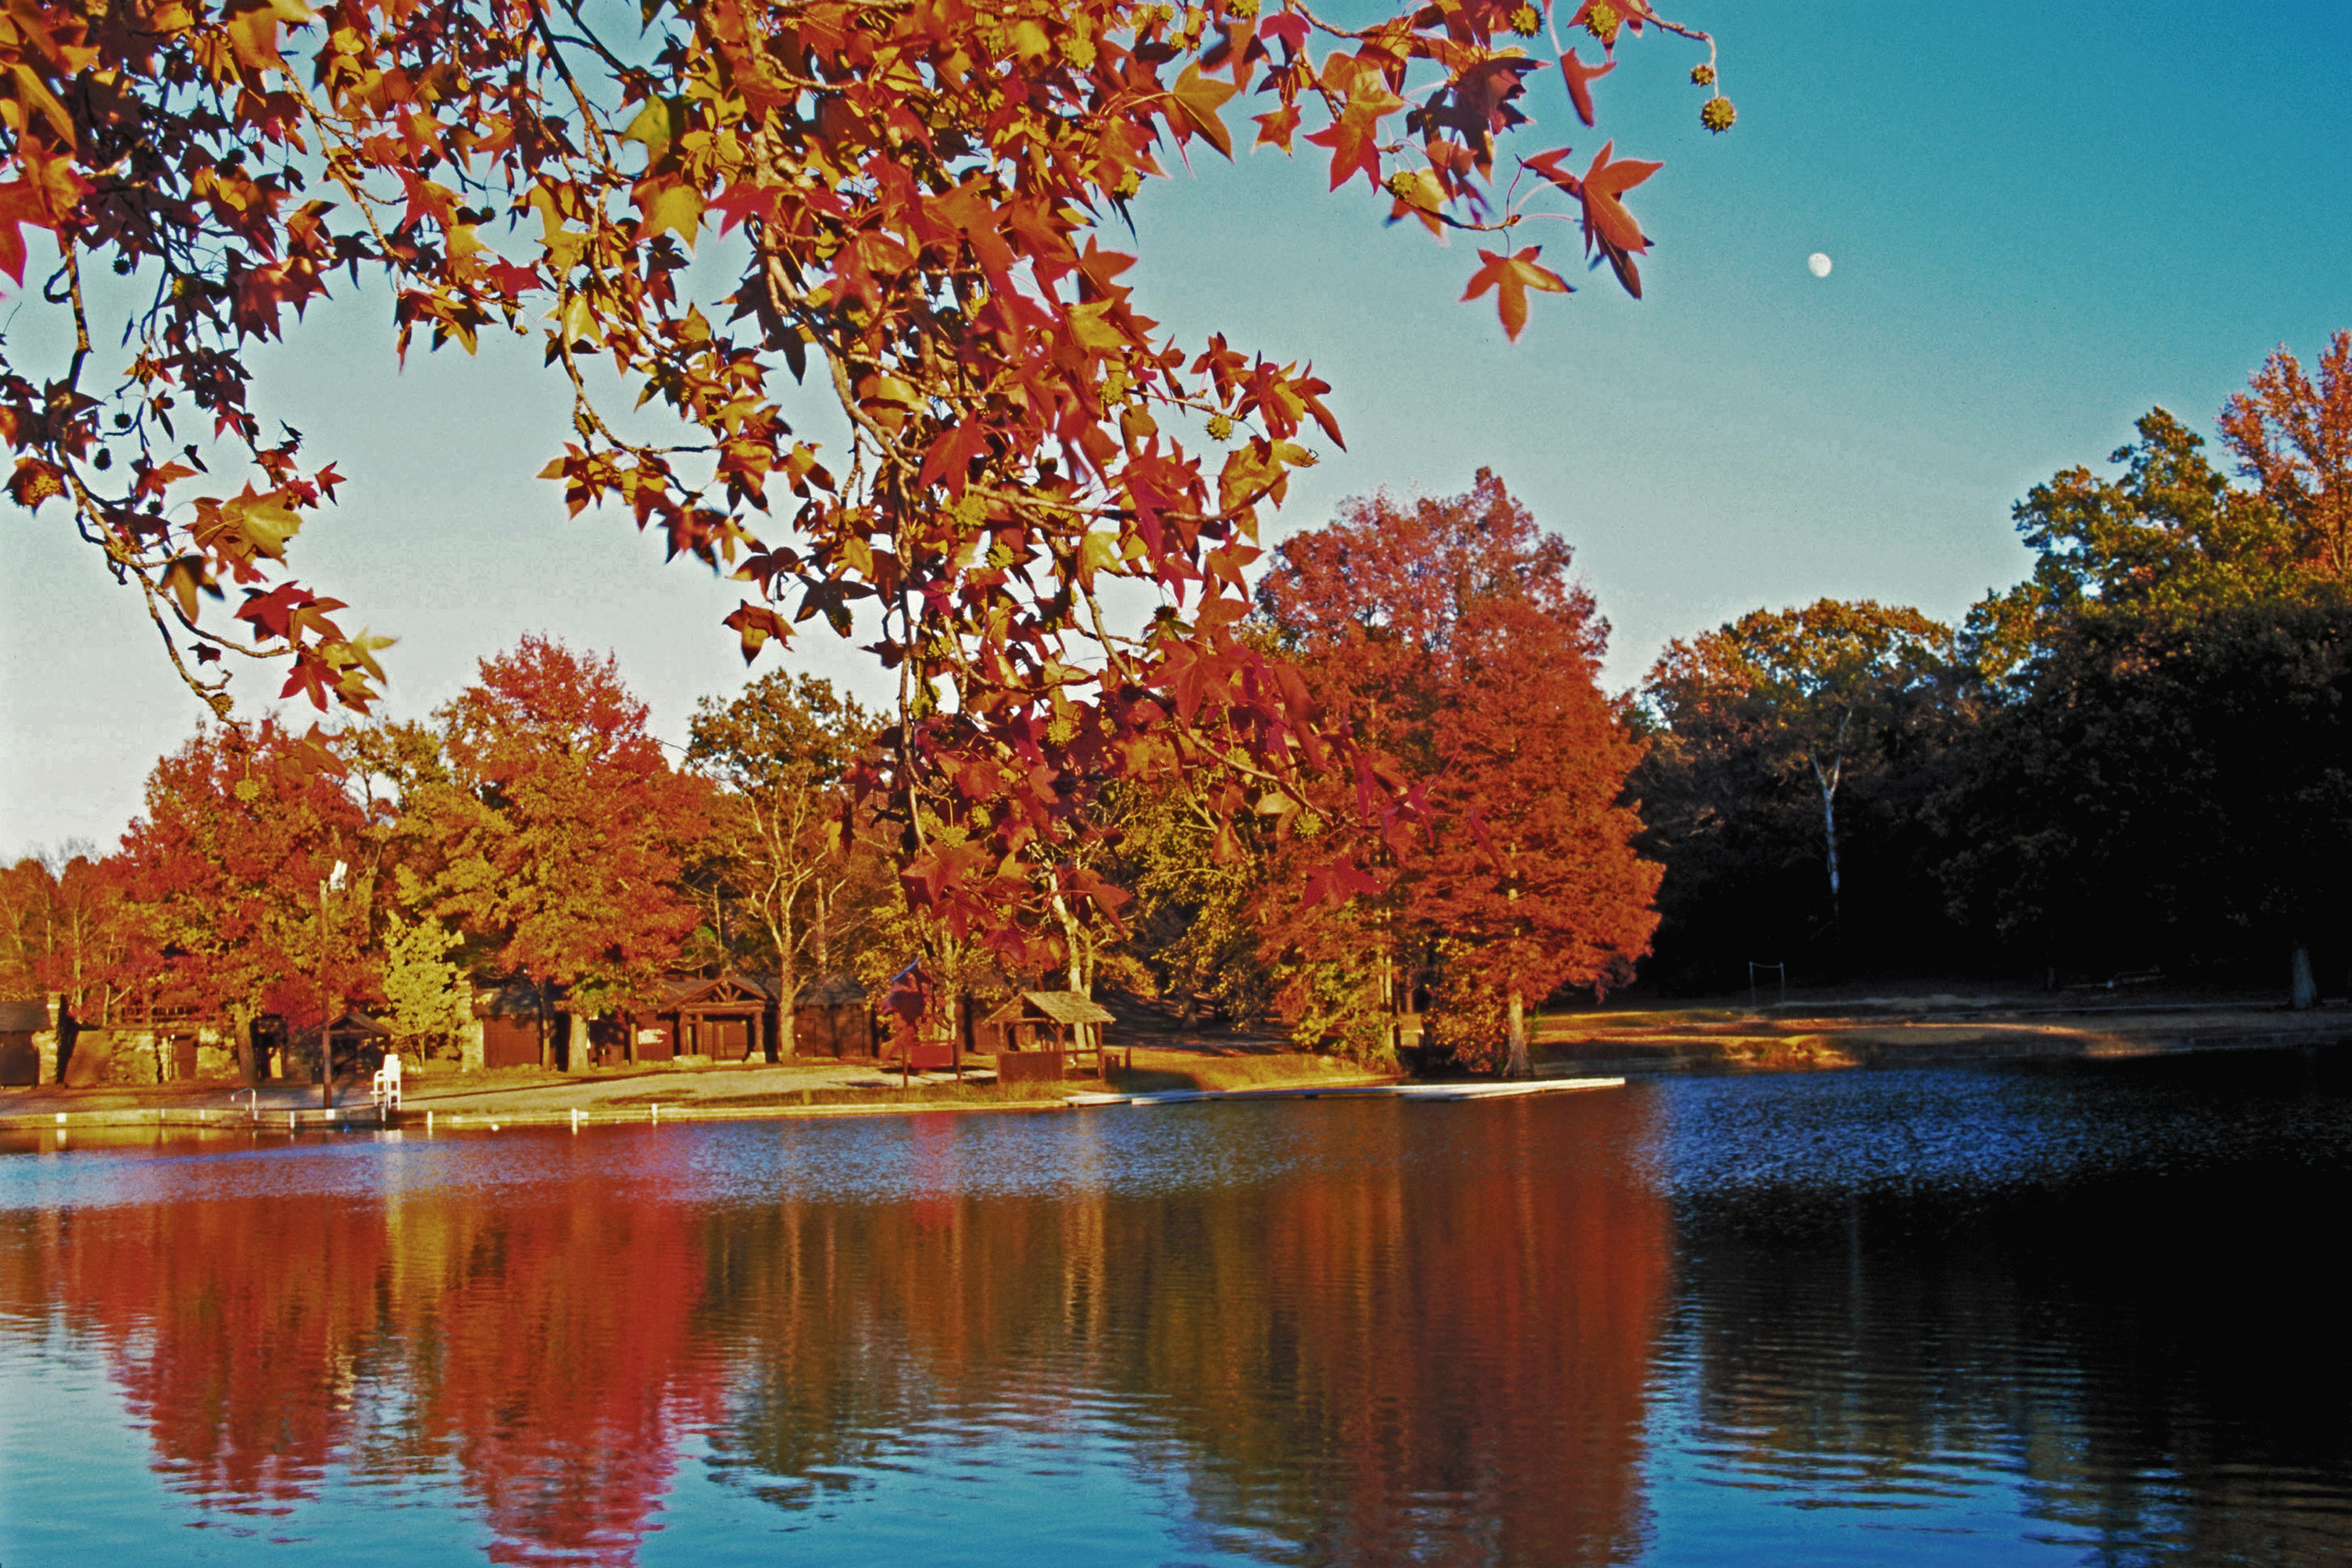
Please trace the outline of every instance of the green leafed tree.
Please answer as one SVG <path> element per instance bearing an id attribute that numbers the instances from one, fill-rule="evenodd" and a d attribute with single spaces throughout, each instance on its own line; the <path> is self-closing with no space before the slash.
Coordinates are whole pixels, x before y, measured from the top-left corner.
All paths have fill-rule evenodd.
<path id="1" fill-rule="evenodd" d="M 431 1052 L 448 1049 L 465 1034 L 472 1021 L 472 988 L 460 966 L 447 957 L 462 942 L 459 935 L 429 918 L 412 924 L 388 910 L 383 939 L 384 962 L 383 987 L 394 1036 L 404 1047 Z"/>
<path id="2" fill-rule="evenodd" d="M 1958 712 L 1951 630 L 1913 608 L 1825 599 L 1803 607 L 1756 611 L 1709 632 L 1671 643 L 1646 677 L 1640 695 L 1653 744 L 1634 784 L 1643 804 L 1650 851 L 1664 861 L 1667 939 L 1696 946 L 1740 945 L 1739 956 L 1785 962 L 1792 939 L 1835 932 L 1849 902 L 1853 824 L 1848 808 L 1857 793 L 1875 802 L 1897 778 L 1906 762 L 1937 745 Z M 1732 959 L 1685 952 L 1683 958 L 1719 982 Z M 1792 909 L 1819 912 L 1802 925 L 1787 918 Z M 1895 858 L 1881 844 L 1871 858 L 1881 866 Z"/>

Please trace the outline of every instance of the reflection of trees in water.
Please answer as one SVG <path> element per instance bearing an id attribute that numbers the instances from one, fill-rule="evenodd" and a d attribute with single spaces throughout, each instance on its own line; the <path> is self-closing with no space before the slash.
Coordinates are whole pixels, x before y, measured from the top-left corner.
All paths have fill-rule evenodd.
<path id="1" fill-rule="evenodd" d="M 816 1478 L 876 1458 L 908 1426 L 1067 1423 L 1100 1394 L 1120 1401 L 1119 1421 L 1182 1467 L 1207 1524 L 1272 1532 L 1310 1561 L 1598 1563 L 1629 1556 L 1642 1530 L 1636 1465 L 1649 1350 L 1665 1293 L 1670 1243 L 1664 1204 L 1633 1181 L 1621 1155 L 1637 1100 L 1618 1096 L 1528 1116 L 1481 1107 L 1426 1142 L 1432 1108 L 1388 1108 L 1300 1121 L 1330 1142 L 1301 1163 L 1325 1173 L 1244 1188 L 1030 1198 L 957 1196 L 955 1140 L 981 1130 L 951 1121 L 934 1132 L 935 1189 L 910 1203 L 882 1207 L 797 1204 L 715 1217 L 709 1312 L 745 1376 L 723 1447 L 744 1476 Z"/>
<path id="2" fill-rule="evenodd" d="M 2352 1500 L 2352 1350 L 2342 1335 L 2334 1246 L 2314 1231 L 2314 1216 L 2344 1213 L 2352 1182 L 2300 1171 L 2203 1170 L 2171 1176 L 2154 1171 L 1958 1197 L 1882 1192 L 1758 1192 L 1685 1203 L 1678 1216 L 1685 1275 L 1664 1361 L 1690 1380 L 1699 1429 L 1689 1437 L 1752 1476 L 1780 1477 L 1808 1493 L 1896 1503 L 1921 1489 L 1988 1480 L 1994 1461 L 2022 1473 L 2030 1510 L 2133 1561 L 2315 1563 L 2343 1561 Z"/>
<path id="3" fill-rule="evenodd" d="M 961 1162 L 1003 1156 L 981 1122 L 949 1118 L 913 1126 L 920 1190 L 908 1201 L 700 1207 L 647 1181 L 615 1186 L 583 1145 L 550 1147 L 557 1173 L 517 1193 L 450 1182 L 382 1197 L 254 1195 L 13 1215 L 0 1237 L 0 1306 L 18 1323 L 56 1320 L 100 1344 L 174 1488 L 215 1509 L 282 1512 L 339 1473 L 367 1479 L 450 1474 L 481 1509 L 499 1562 L 632 1562 L 670 1483 L 681 1435 L 707 1430 L 728 1480 L 788 1506 L 918 1445 L 1090 1430 L 1118 1441 L 1130 1464 L 1189 1484 L 1203 1527 L 1289 1543 L 1297 1560 L 1578 1563 L 1623 1560 L 1643 1533 L 1637 1461 L 1647 1360 L 1667 1294 L 1667 1209 L 1629 1173 L 1641 1100 L 1630 1096 L 1526 1108 L 1329 1107 L 1233 1134 L 1286 1140 L 1294 1173 L 1271 1181 L 1137 1191 L 970 1196 Z M 644 1157 L 615 1142 L 600 1159 Z"/>
<path id="4" fill-rule="evenodd" d="M 458 1188 L 379 1204 L 319 1196 L 176 1203 L 93 1211 L 20 1231 L 10 1271 L 38 1277 L 41 1299 L 100 1342 L 134 1414 L 149 1426 L 160 1468 L 184 1493 L 230 1511 L 280 1511 L 314 1494 L 331 1465 L 366 1478 L 432 1472 L 449 1461 L 483 1510 L 497 1562 L 631 1562 L 670 1478 L 676 1433 L 716 1412 L 715 1369 L 694 1359 L 686 1330 L 703 1276 L 686 1213 L 669 1205 L 610 1204 L 586 1184 L 574 1203 L 502 1207 Z"/>

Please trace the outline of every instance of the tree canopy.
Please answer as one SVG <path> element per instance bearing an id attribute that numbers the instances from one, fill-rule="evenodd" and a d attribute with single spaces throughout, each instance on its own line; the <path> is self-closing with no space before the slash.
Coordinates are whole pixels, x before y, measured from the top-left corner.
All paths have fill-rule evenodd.
<path id="1" fill-rule="evenodd" d="M 1312 365 L 1162 335 L 1121 279 L 1136 259 L 1101 243 L 1169 159 L 1234 153 L 1229 104 L 1254 93 L 1256 143 L 1328 157 L 1334 191 L 1363 176 L 1382 213 L 1474 240 L 1469 288 L 1517 335 L 1532 293 L 1568 291 L 1522 223 L 1562 218 L 1631 292 L 1651 243 L 1625 200 L 1659 165 L 1600 149 L 1503 150 L 1541 91 L 1589 126 L 1620 47 L 1668 34 L 1695 45 L 1706 128 L 1731 125 L 1711 40 L 1635 0 L 1449 0 L 1333 21 L 1298 3 L 1048 0 L 1011 7 L 941 0 L 651 0 L 640 8 L 392 0 L 26 0 L 0 21 L 0 270 L 22 280 L 44 234 L 58 252 L 38 294 L 70 320 L 74 351 L 54 374 L 0 361 L 0 412 L 21 505 L 56 503 L 144 600 L 185 679 L 226 711 L 225 657 L 283 659 L 284 694 L 365 710 L 383 681 L 376 637 L 289 573 L 292 539 L 342 479 L 249 398 L 253 347 L 289 333 L 340 274 L 389 286 L 402 344 L 471 348 L 489 331 L 535 334 L 572 395 L 575 438 L 546 463 L 574 510 L 609 504 L 748 585 L 730 623 L 749 656 L 816 618 L 848 636 L 860 608 L 901 689 L 887 747 L 854 779 L 901 832 L 923 899 L 957 927 L 1017 925 L 1077 891 L 1045 871 L 1087 781 L 1247 752 L 1253 797 L 1352 747 L 1235 635 L 1261 513 L 1338 428 Z M 1150 584 L 1165 609 L 1145 637 L 1108 623 L 1097 593 L 1107 576 Z M 674 434 L 645 437 L 613 410 L 630 397 L 675 417 Z M 848 425 L 846 447 L 822 453 L 803 430 L 819 410 Z M 1326 879 L 1359 871 L 1337 839 Z"/>

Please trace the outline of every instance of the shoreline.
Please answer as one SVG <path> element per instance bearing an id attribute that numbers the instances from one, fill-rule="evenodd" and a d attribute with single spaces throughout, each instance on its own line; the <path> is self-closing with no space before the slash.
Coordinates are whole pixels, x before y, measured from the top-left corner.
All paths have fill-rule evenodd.
<path id="1" fill-rule="evenodd" d="M 267 1134 L 284 1138 L 319 1132 L 483 1132 L 511 1128 L 645 1126 L 668 1121 L 745 1121 L 958 1113 L 1064 1113 L 1089 1103 L 1158 1103 L 1228 1098 L 1309 1098 L 1417 1084 L 1470 1087 L 1488 1080 L 1373 1073 L 1330 1058 L 1209 1055 L 1138 1042 L 1146 1068 L 1108 1082 L 1075 1079 L 1043 1092 L 994 1098 L 993 1087 L 919 1078 L 905 1087 L 877 1079 L 878 1065 L 849 1068 L 764 1064 L 496 1082 L 434 1072 L 411 1077 L 403 1110 L 381 1121 L 360 1083 L 331 1111 L 319 1107 L 316 1085 L 265 1084 L 257 1110 L 230 1101 L 247 1093 L 241 1086 L 36 1088 L 0 1092 L 0 1136 L 55 1135 L 82 1131 Z M 1849 1070 L 2066 1061 L 2110 1061 L 2252 1051 L 2312 1050 L 2352 1046 L 2352 1016 L 2338 1008 L 2295 1013 L 2283 1007 L 2220 1002 L 2186 1006 L 2078 1008 L 1930 1009 L 1914 1013 L 1761 1014 L 1703 1009 L 1553 1016 L 1538 1020 L 1534 1051 L 1537 1080 Z M 674 1100 L 643 1092 L 654 1084 L 676 1087 Z"/>

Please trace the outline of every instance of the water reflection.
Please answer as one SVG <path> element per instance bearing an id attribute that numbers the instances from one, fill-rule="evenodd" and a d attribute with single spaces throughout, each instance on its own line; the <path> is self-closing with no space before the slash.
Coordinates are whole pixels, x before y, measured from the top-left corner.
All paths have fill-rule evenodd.
<path id="1" fill-rule="evenodd" d="M 379 1561 L 446 1562 L 451 1519 L 495 1562 L 608 1563 L 762 1557 L 785 1528 L 827 1557 L 1032 1562 L 1045 1536 L 1074 1561 L 1549 1563 L 1874 1560 L 2326 1563 L 2352 1549 L 2352 1355 L 2336 1327 L 2335 1218 L 2352 1192 L 2352 1102 L 2333 1073 L 2289 1060 L 2273 1065 L 1699 1081 L 1515 1106 L 1243 1105 L 1065 1116 L 750 1125 L 0 1160 L 0 1324 L 11 1397 L 102 1417 L 68 1374 L 94 1356 L 173 1501 L 146 1515 L 108 1492 L 118 1538 L 194 1522 L 270 1531 L 359 1519 Z M 37 1521 L 0 1515 L 9 1561 Z"/>

